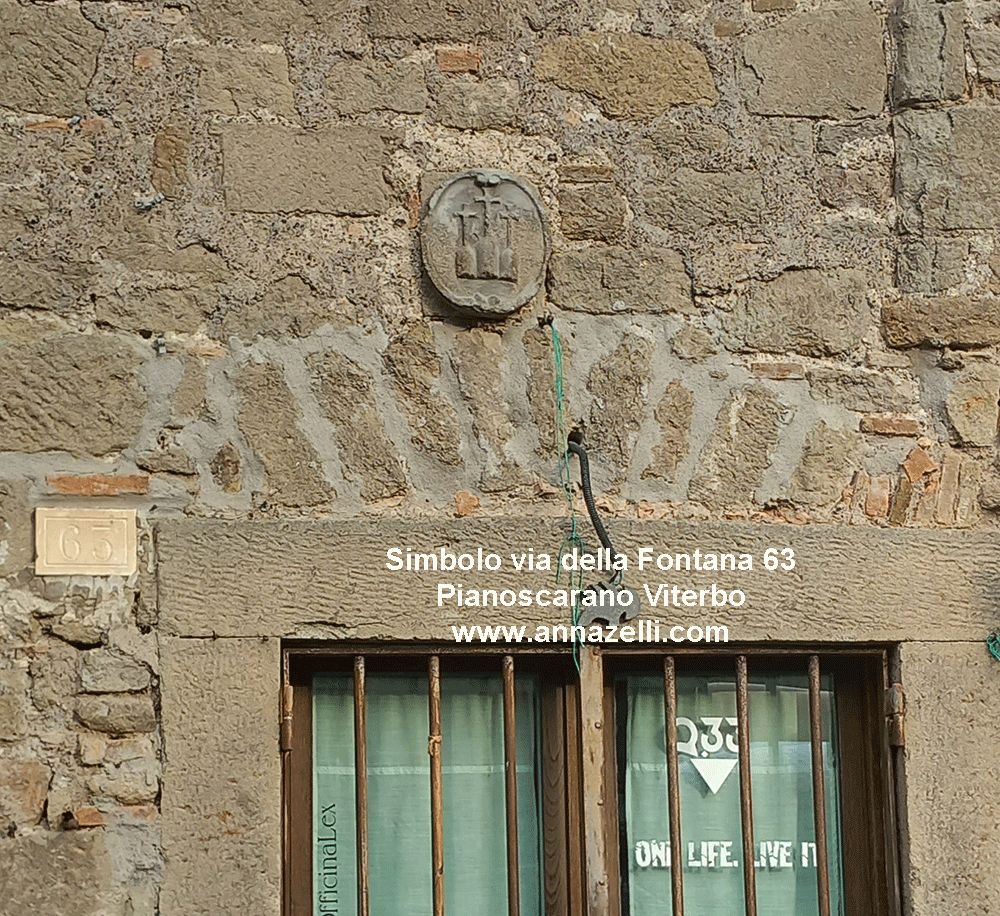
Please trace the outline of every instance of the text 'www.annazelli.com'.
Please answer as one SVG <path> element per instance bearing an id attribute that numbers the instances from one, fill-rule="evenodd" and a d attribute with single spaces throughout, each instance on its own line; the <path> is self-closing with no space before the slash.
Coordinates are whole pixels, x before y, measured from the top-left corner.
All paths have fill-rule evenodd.
<path id="1" fill-rule="evenodd" d="M 451 625 L 455 642 L 508 643 L 725 643 L 729 641 L 728 627 L 719 625 L 668 625 L 656 620 L 641 620 L 630 624 L 618 625 L 537 625 L 532 631 L 525 625 Z"/>

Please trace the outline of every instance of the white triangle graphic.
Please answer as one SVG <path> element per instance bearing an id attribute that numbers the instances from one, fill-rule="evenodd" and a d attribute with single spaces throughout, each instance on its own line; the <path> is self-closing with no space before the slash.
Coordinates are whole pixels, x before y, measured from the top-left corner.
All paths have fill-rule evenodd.
<path id="1" fill-rule="evenodd" d="M 724 759 L 710 759 L 690 758 L 691 762 L 703 779 L 713 795 L 718 792 L 738 762 L 738 758 Z"/>

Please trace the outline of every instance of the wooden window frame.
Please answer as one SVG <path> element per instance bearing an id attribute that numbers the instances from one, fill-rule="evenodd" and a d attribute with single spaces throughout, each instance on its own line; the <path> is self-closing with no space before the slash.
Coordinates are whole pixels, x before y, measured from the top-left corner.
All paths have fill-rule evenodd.
<path id="1" fill-rule="evenodd" d="M 523 652 L 471 651 L 464 648 L 356 645 L 352 647 L 285 647 L 283 654 L 286 702 L 283 719 L 292 723 L 283 730 L 283 916 L 312 916 L 312 676 L 321 673 L 350 674 L 356 658 L 364 657 L 367 673 L 408 673 L 425 671 L 428 659 L 440 657 L 443 674 L 466 671 L 503 677 L 503 657 L 515 658 L 516 671 L 534 673 L 539 679 L 540 746 L 542 807 L 544 912 L 566 916 L 583 916 L 582 877 L 582 822 L 580 808 L 568 800 L 580 797 L 578 746 L 578 687 L 570 653 Z"/>
<path id="2" fill-rule="evenodd" d="M 621 862 L 614 684 L 617 674 L 662 671 L 665 657 L 673 658 L 678 676 L 695 669 L 729 671 L 740 656 L 746 657 L 748 672 L 805 670 L 810 656 L 817 656 L 821 671 L 834 674 L 840 766 L 841 852 L 845 916 L 900 916 L 900 885 L 894 763 L 886 725 L 885 696 L 889 686 L 889 650 L 884 647 L 833 647 L 805 650 L 800 647 L 677 649 L 661 653 L 624 649 L 581 652 L 579 680 L 568 651 L 501 647 L 344 644 L 331 647 L 290 643 L 282 647 L 285 679 L 282 738 L 283 762 L 283 916 L 312 916 L 312 675 L 320 673 L 350 674 L 358 656 L 372 673 L 422 670 L 431 656 L 439 657 L 445 672 L 464 670 L 501 674 L 504 655 L 519 669 L 539 675 L 544 891 L 544 916 L 628 916 L 621 913 Z"/>

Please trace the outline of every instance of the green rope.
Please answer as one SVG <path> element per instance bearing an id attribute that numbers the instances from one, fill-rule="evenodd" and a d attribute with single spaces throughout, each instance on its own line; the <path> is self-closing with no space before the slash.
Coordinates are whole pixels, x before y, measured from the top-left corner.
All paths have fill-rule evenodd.
<path id="1" fill-rule="evenodd" d="M 1000 634 L 992 634 L 986 639 L 986 644 L 991 654 L 998 660 L 1000 660 Z"/>
<path id="2" fill-rule="evenodd" d="M 559 463 L 560 482 L 569 507 L 571 526 L 570 532 L 561 545 L 557 564 L 556 581 L 559 585 L 562 569 L 562 559 L 567 552 L 575 548 L 580 555 L 585 549 L 585 543 L 579 532 L 573 495 L 567 425 L 564 404 L 564 363 L 560 339 L 553 320 L 547 321 L 551 330 L 555 368 L 555 445 Z M 579 652 L 576 630 L 580 615 L 579 599 L 574 605 L 572 610 L 573 660 L 579 674 L 580 671 Z M 583 570 L 570 575 L 570 588 L 583 589 Z"/>

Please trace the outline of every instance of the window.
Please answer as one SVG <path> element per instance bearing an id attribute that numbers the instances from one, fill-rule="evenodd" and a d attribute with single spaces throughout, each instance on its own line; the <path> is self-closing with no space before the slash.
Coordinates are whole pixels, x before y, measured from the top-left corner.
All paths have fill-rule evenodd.
<path id="1" fill-rule="evenodd" d="M 690 653 L 666 657 L 628 652 L 586 655 L 579 676 L 568 654 L 466 655 L 435 650 L 353 648 L 365 655 L 333 654 L 324 649 L 287 647 L 285 758 L 286 916 L 425 916 L 474 912 L 479 916 L 591 916 L 657 916 L 683 909 L 691 915 L 758 913 L 762 916 L 809 916 L 830 914 L 896 916 L 898 905 L 891 761 L 884 718 L 885 652 L 725 656 Z"/>

